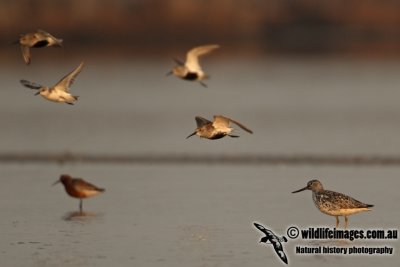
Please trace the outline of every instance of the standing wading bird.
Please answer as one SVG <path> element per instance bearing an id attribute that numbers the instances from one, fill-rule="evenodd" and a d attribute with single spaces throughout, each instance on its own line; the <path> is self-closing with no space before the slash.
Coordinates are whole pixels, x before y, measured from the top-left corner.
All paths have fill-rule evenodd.
<path id="1" fill-rule="evenodd" d="M 221 46 L 214 44 L 212 45 L 207 45 L 196 47 L 187 52 L 186 58 L 186 62 L 184 63 L 179 60 L 175 59 L 174 60 L 178 65 L 173 68 L 172 71 L 168 72 L 167 75 L 171 75 L 172 74 L 183 79 L 191 81 L 199 81 L 202 86 L 207 87 L 207 85 L 201 81 L 209 77 L 202 69 L 199 63 L 199 57 L 203 55 L 207 54 Z"/>
<path id="2" fill-rule="evenodd" d="M 53 182 L 53 186 L 61 182 L 64 186 L 65 190 L 69 196 L 80 199 L 80 205 L 79 203 L 80 212 L 82 215 L 83 211 L 82 205 L 83 199 L 84 198 L 94 196 L 100 193 L 105 191 L 105 189 L 101 188 L 89 183 L 82 179 L 78 178 L 73 178 L 69 175 L 64 174 L 60 176 L 60 178 L 54 184 Z"/>
<path id="3" fill-rule="evenodd" d="M 47 32 L 42 30 L 38 30 L 36 31 L 37 32 L 24 34 L 20 36 L 19 41 L 20 44 L 23 57 L 26 64 L 30 64 L 31 61 L 30 48 L 38 48 L 51 46 L 58 47 L 62 47 L 62 42 L 64 41 L 53 36 Z"/>
<path id="4" fill-rule="evenodd" d="M 69 92 L 69 88 L 73 83 L 75 79 L 82 69 L 83 67 L 83 61 L 77 68 L 67 75 L 60 80 L 57 84 L 52 87 L 48 87 L 44 86 L 24 80 L 20 80 L 21 84 L 31 89 L 38 90 L 38 92 L 34 95 L 40 95 L 46 99 L 54 102 L 65 103 L 72 105 L 78 98 L 78 96 L 71 95 Z"/>
<path id="5" fill-rule="evenodd" d="M 230 134 L 234 129 L 229 127 L 230 122 L 231 122 L 237 125 L 241 128 L 249 133 L 254 133 L 242 124 L 237 121 L 231 119 L 220 115 L 214 115 L 214 121 L 212 122 L 206 119 L 199 116 L 195 116 L 197 127 L 194 132 L 187 137 L 188 138 L 194 135 L 196 135 L 202 138 L 205 138 L 213 140 L 222 138 L 226 136 L 234 137 L 238 137 L 240 136 Z"/>
<path id="6" fill-rule="evenodd" d="M 287 242 L 287 238 L 284 236 L 280 238 L 272 232 L 272 231 L 257 223 L 254 223 L 255 227 L 265 234 L 265 236 L 261 238 L 260 243 L 263 243 L 268 244 L 268 242 L 273 245 L 274 249 L 278 256 L 284 263 L 288 264 L 288 260 L 286 255 L 283 250 L 283 246 L 282 246 L 281 242 Z"/>
<path id="7" fill-rule="evenodd" d="M 307 183 L 307 186 L 301 189 L 291 192 L 295 193 L 306 190 L 311 190 L 314 203 L 321 212 L 331 216 L 336 216 L 336 229 L 339 224 L 339 216 L 344 216 L 345 220 L 345 229 L 347 229 L 348 223 L 348 216 L 357 213 L 365 211 L 370 211 L 370 209 L 373 205 L 363 203 L 349 196 L 337 192 L 326 190 L 325 191 L 320 181 L 316 180 L 312 180 Z"/>

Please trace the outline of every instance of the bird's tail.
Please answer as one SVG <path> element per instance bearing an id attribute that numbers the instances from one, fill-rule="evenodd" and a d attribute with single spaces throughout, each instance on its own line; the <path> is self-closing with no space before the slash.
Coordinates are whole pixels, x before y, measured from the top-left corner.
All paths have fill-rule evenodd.
<path id="1" fill-rule="evenodd" d="M 73 94 L 72 98 L 73 97 L 75 101 L 78 100 L 79 96 L 74 96 Z"/>

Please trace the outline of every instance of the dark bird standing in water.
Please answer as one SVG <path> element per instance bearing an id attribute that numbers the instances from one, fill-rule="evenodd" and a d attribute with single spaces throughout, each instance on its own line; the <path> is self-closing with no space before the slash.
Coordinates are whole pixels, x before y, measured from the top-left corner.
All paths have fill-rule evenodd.
<path id="1" fill-rule="evenodd" d="M 60 183 L 64 185 L 65 190 L 69 196 L 80 199 L 79 209 L 80 207 L 80 213 L 83 213 L 83 209 L 82 204 L 84 198 L 86 198 L 97 195 L 100 193 L 105 191 L 105 189 L 101 188 L 98 187 L 80 178 L 73 178 L 69 175 L 64 174 L 60 176 L 60 178 L 53 185 Z"/>

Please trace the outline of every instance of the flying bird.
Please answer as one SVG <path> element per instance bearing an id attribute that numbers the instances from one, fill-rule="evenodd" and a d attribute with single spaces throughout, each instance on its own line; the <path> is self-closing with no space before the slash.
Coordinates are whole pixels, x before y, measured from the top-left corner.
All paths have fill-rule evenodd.
<path id="1" fill-rule="evenodd" d="M 40 30 L 40 29 L 35 32 L 21 35 L 19 39 L 19 43 L 21 47 L 22 55 L 25 62 L 28 66 L 30 64 L 31 60 L 30 48 L 38 48 L 51 46 L 58 47 L 62 47 L 62 44 L 63 40 L 55 37 L 49 33 L 43 30 Z"/>
<path id="2" fill-rule="evenodd" d="M 86 198 L 97 195 L 100 193 L 105 191 L 105 189 L 96 186 L 80 178 L 72 178 L 70 175 L 64 174 L 60 176 L 60 178 L 54 184 L 53 182 L 53 186 L 61 182 L 64 186 L 65 190 L 69 196 L 80 199 L 80 205 L 79 203 L 80 213 L 84 212 L 83 211 L 83 199 Z"/>
<path id="3" fill-rule="evenodd" d="M 187 137 L 188 138 L 194 135 L 196 135 L 202 138 L 205 138 L 213 140 L 222 138 L 226 136 L 234 137 L 240 137 L 237 135 L 232 135 L 231 132 L 235 129 L 229 127 L 231 122 L 235 124 L 247 132 L 252 134 L 253 132 L 245 126 L 237 121 L 220 115 L 214 115 L 214 121 L 212 122 L 206 119 L 199 116 L 195 116 L 197 127 L 194 132 Z"/>
<path id="4" fill-rule="evenodd" d="M 69 88 L 73 83 L 78 74 L 80 73 L 83 67 L 84 63 L 82 62 L 79 66 L 60 80 L 57 84 L 52 87 L 48 87 L 25 80 L 20 80 L 21 84 L 31 89 L 38 90 L 34 95 L 40 95 L 46 99 L 50 101 L 62 103 L 66 103 L 72 105 L 77 101 L 78 97 L 69 93 Z"/>
<path id="5" fill-rule="evenodd" d="M 284 236 L 280 238 L 273 233 L 272 231 L 257 223 L 254 223 L 255 227 L 265 234 L 265 236 L 261 238 L 260 243 L 271 244 L 273 245 L 274 249 L 278 256 L 284 263 L 288 264 L 288 260 L 286 255 L 283 249 L 281 242 L 287 242 L 287 238 Z"/>
<path id="6" fill-rule="evenodd" d="M 336 216 L 336 229 L 339 224 L 339 216 L 344 216 L 345 220 L 345 229 L 347 229 L 348 223 L 348 216 L 357 213 L 365 211 L 370 211 L 373 206 L 369 204 L 365 204 L 351 197 L 344 194 L 324 189 L 320 181 L 316 180 L 312 180 L 307 183 L 307 186 L 298 190 L 291 192 L 294 193 L 300 192 L 306 190 L 312 190 L 312 197 L 315 205 L 321 212 L 331 216 Z"/>
<path id="7" fill-rule="evenodd" d="M 168 72 L 167 75 L 171 75 L 172 74 L 183 79 L 191 81 L 199 81 L 202 86 L 207 87 L 207 85 L 202 81 L 210 77 L 205 73 L 200 65 L 199 60 L 200 57 L 211 52 L 212 51 L 220 47 L 220 46 L 216 44 L 207 45 L 196 47 L 188 51 L 186 55 L 186 60 L 185 62 L 175 59 L 174 60 L 178 65 L 173 68 L 172 71 Z"/>

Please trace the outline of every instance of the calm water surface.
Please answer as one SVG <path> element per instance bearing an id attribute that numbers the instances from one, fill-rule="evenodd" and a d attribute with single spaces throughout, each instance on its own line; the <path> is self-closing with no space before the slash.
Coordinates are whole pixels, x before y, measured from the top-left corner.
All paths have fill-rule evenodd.
<path id="1" fill-rule="evenodd" d="M 169 60 L 124 62 L 86 61 L 86 66 L 72 87 L 72 92 L 81 97 L 75 106 L 57 104 L 46 101 L 18 83 L 21 78 L 51 85 L 79 64 L 79 59 L 55 65 L 0 65 L 0 113 L 1 129 L 0 148 L 2 153 L 53 152 L 120 154 L 238 154 L 242 153 L 352 155 L 399 155 L 399 134 L 400 63 L 383 61 L 371 62 L 336 60 L 287 60 L 267 59 L 232 61 L 208 61 L 207 70 L 212 76 L 207 88 L 164 75 L 170 68 Z M 372 212 L 350 216 L 350 226 L 356 228 L 394 228 L 399 226 L 399 216 L 394 204 L 399 202 L 400 169 L 396 167 L 361 167 L 186 165 L 162 165 L 2 164 L 0 168 L 0 191 L 1 233 L 0 252 L 4 266 L 272 266 L 280 264 L 271 247 L 257 244 L 262 234 L 251 225 L 257 221 L 271 228 L 279 235 L 285 235 L 288 226 L 334 226 L 335 219 L 319 212 L 313 205 L 310 192 L 291 194 L 293 190 L 301 188 L 312 178 L 319 178 L 326 188 L 351 195 L 360 200 L 375 205 Z M 309 244 L 301 240 L 292 240 L 284 244 L 290 263 L 296 266 L 395 266 L 399 261 L 398 252 L 393 256 L 299 256 L 294 253 L 294 246 Z M 210 118 L 215 114 L 222 114 L 239 120 L 254 131 L 253 136 L 239 130 L 240 139 L 224 139 L 212 142 L 196 138 L 184 139 L 195 127 L 194 116 L 199 115 Z M 69 198 L 61 186 L 50 187 L 62 172 L 81 177 L 107 189 L 104 194 L 84 201 L 85 217 L 72 216 L 78 209 L 78 200 Z M 356 245 L 385 245 L 399 248 L 398 242 L 372 242 L 354 241 Z"/>
<path id="2" fill-rule="evenodd" d="M 349 194 L 360 200 L 376 205 L 371 212 L 350 216 L 350 226 L 357 229 L 398 228 L 399 214 L 392 209 L 400 200 L 398 192 L 400 168 L 309 167 L 191 166 L 63 165 L 2 165 L 0 174 L 2 179 L 0 210 L 2 214 L 0 251 L 3 264 L 11 266 L 133 266 L 277 266 L 279 262 L 270 246 L 261 246 L 258 242 L 262 235 L 251 225 L 255 221 L 262 223 L 279 235 L 286 235 L 286 229 L 293 225 L 306 229 L 311 226 L 334 227 L 335 219 L 320 212 L 314 207 L 309 190 L 295 195 L 289 192 L 304 186 L 310 177 L 319 177 L 327 188 Z M 321 255 L 303 256 L 293 253 L 296 245 L 311 245 L 311 241 L 294 239 L 283 245 L 291 264 L 298 266 L 350 266 L 394 266 L 400 261 L 397 253 L 393 256 L 353 256 Z M 70 217 L 78 208 L 78 200 L 68 197 L 61 185 L 50 187 L 60 173 L 77 174 L 106 189 L 104 194 L 84 201 L 84 209 L 88 215 L 84 217 Z M 398 242 L 358 240 L 339 246 L 371 246 L 384 245 L 399 248 Z M 325 244 L 338 246 L 338 242 L 332 241 Z"/>

